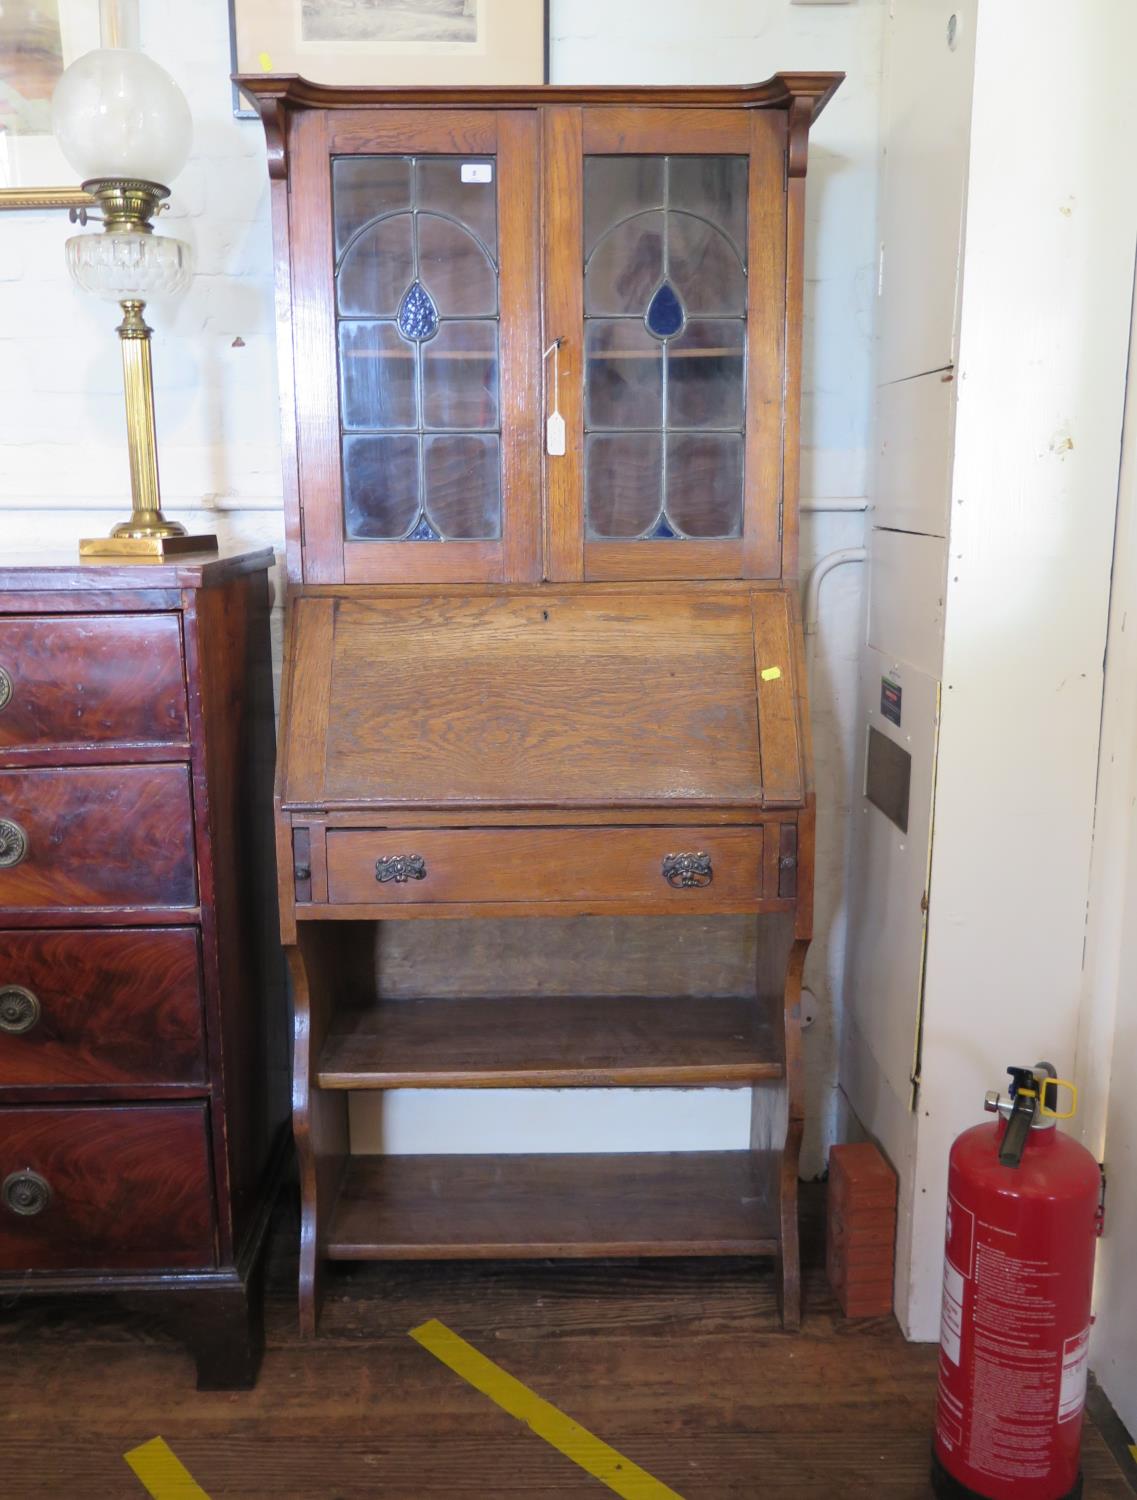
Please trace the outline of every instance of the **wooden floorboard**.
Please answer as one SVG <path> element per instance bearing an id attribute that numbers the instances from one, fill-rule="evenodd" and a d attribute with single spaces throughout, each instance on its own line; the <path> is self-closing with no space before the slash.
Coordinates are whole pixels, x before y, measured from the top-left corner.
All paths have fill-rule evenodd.
<path id="1" fill-rule="evenodd" d="M 807 1232 L 804 1329 L 796 1338 L 778 1328 L 772 1268 L 762 1261 L 519 1262 L 351 1264 L 333 1269 L 320 1339 L 299 1343 L 294 1310 L 294 1223 L 282 1221 L 274 1243 L 268 1307 L 268 1351 L 258 1387 L 248 1393 L 195 1393 L 190 1357 L 141 1314 L 90 1301 L 71 1305 L 32 1299 L 1 1309 L 0 1493 L 7 1500 L 139 1500 L 145 1494 L 121 1458 L 126 1449 L 161 1434 L 212 1500 L 365 1500 L 544 1500 L 596 1500 L 610 1492 L 458 1378 L 406 1335 L 411 1328 L 434 1317 L 688 1500 L 813 1500 L 831 1496 L 924 1500 L 935 1387 L 936 1349 L 904 1342 L 893 1320 L 843 1321 L 817 1267 L 816 1230 Z M 1086 1425 L 1086 1500 L 1133 1500 L 1123 1473 L 1095 1426 Z"/>

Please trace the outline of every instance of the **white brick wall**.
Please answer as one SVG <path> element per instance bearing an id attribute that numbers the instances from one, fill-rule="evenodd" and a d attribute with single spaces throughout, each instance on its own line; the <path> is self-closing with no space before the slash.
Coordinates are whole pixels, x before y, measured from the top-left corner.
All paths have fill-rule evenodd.
<path id="1" fill-rule="evenodd" d="M 552 0 L 552 74 L 555 82 L 750 82 L 780 68 L 839 68 L 850 75 L 815 130 L 809 177 L 803 476 L 802 494 L 827 498 L 864 495 L 871 424 L 871 356 L 880 45 L 883 0 L 814 9 L 777 0 Z M 226 0 L 141 0 L 142 45 L 176 77 L 190 101 L 195 127 L 194 156 L 175 184 L 162 228 L 193 244 L 197 271 L 190 291 L 174 304 L 152 306 L 157 417 L 164 504 L 187 527 L 217 531 L 224 545 L 283 545 L 267 173 L 260 125 L 231 116 Z M 115 310 L 70 285 L 63 260 L 65 214 L 0 214 L 0 554 L 73 551 L 79 536 L 103 533 L 130 508 Z M 807 1170 L 821 1169 L 820 1139 L 832 1120 L 835 1080 L 831 1022 L 842 970 L 845 826 L 853 751 L 855 662 L 861 615 L 860 570 L 848 567 L 826 582 L 814 692 L 819 818 L 817 933 L 806 976 L 822 1002 L 818 1022 L 807 1038 L 811 1102 Z M 822 552 L 861 541 L 861 516 L 806 517 L 802 537 L 802 571 Z M 703 1099 L 713 1135 L 716 1119 L 722 1144 L 743 1144 L 730 1100 Z"/>

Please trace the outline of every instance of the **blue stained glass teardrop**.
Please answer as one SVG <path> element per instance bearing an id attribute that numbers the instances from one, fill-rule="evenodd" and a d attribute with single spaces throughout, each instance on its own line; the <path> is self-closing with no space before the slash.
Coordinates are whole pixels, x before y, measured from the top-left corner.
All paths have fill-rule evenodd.
<path id="1" fill-rule="evenodd" d="M 648 539 L 677 539 L 677 534 L 670 525 L 665 516 L 661 515 L 653 529 L 649 534 Z"/>
<path id="2" fill-rule="evenodd" d="M 678 294 L 666 279 L 659 286 L 652 297 L 646 312 L 645 321 L 649 332 L 658 339 L 664 340 L 677 334 L 683 326 L 685 318 L 684 308 Z"/>
<path id="3" fill-rule="evenodd" d="M 417 540 L 438 541 L 442 540 L 439 534 L 424 515 L 406 539 L 413 541 Z"/>
<path id="4" fill-rule="evenodd" d="M 396 324 L 401 335 L 407 340 L 420 341 L 429 339 L 437 333 L 439 324 L 438 311 L 430 295 L 419 281 L 415 280 L 408 288 L 399 307 Z"/>

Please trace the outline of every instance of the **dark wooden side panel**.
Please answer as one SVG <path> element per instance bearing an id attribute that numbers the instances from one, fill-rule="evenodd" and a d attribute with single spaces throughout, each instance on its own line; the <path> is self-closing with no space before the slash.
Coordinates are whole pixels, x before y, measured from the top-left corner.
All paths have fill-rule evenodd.
<path id="1" fill-rule="evenodd" d="M 0 909 L 26 910 L 118 906 L 192 907 L 196 900 L 193 829 L 188 769 L 178 765 L 0 771 L 0 818 L 17 823 L 26 840 L 26 853 L 18 864 L 0 869 Z"/>
<path id="2" fill-rule="evenodd" d="M 230 1239 L 236 1256 L 256 1217 L 259 1194 L 275 1136 L 288 1114 L 287 1009 L 282 951 L 277 940 L 272 798 L 275 755 L 267 576 L 256 572 L 217 590 L 202 590 L 186 600 L 185 628 L 194 742 L 192 771 L 201 865 L 202 931 L 214 1087 L 223 1107 L 215 1119 L 217 1148 L 225 1158 L 217 1180 L 228 1180 L 228 1202 L 222 1194 L 222 1248 Z"/>
<path id="3" fill-rule="evenodd" d="M 0 749 L 0 763 L 14 763 L 31 754 L 80 752 L 113 747 L 184 747 L 188 733 L 179 621 L 175 614 L 113 616 L 49 616 L 0 618 L 0 673 Z"/>
<path id="4" fill-rule="evenodd" d="M 187 1105 L 0 1109 L 0 1270 L 11 1272 L 53 1269 L 139 1269 L 211 1266 L 215 1260 L 212 1202 L 204 1104 Z M 20 1177 L 30 1172 L 47 1182 L 48 1201 L 39 1213 L 17 1213 L 9 1202 L 20 1197 Z"/>
<path id="5" fill-rule="evenodd" d="M 198 938 L 193 928 L 153 930 L 0 931 L 0 1100 L 17 1101 L 20 1088 L 135 1084 L 204 1083 L 206 1078 Z M 23 1023 L 31 1014 L 37 1018 L 24 1030 Z M 5 1010 L 5 992 L 13 992 Z"/>

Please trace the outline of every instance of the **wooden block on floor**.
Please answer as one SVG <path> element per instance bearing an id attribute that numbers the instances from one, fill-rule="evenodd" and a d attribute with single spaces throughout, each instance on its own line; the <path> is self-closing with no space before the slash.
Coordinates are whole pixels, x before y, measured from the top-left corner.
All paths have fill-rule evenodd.
<path id="1" fill-rule="evenodd" d="M 874 1144 L 866 1143 L 834 1146 L 830 1152 L 826 1252 L 827 1276 L 846 1317 L 882 1316 L 892 1311 L 897 1182 L 895 1174 Z"/>

